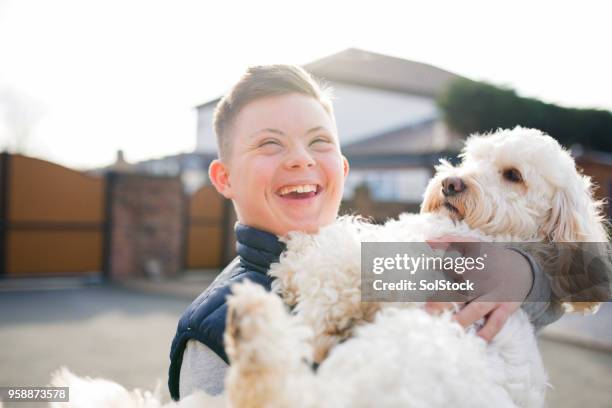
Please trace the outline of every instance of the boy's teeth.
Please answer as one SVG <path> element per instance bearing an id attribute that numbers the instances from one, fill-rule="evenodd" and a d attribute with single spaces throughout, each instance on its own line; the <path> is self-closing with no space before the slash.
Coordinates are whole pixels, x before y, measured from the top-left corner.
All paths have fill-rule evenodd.
<path id="1" fill-rule="evenodd" d="M 285 195 L 294 192 L 301 193 L 316 192 L 317 188 L 317 186 L 313 184 L 308 184 L 310 185 L 299 185 L 284 187 L 280 192 L 281 195 Z"/>

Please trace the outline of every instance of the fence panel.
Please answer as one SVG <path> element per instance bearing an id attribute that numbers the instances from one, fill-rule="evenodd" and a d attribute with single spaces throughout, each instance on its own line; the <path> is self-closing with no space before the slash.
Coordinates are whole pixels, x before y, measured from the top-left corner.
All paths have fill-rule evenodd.
<path id="1" fill-rule="evenodd" d="M 186 268 L 191 269 L 214 268 L 220 268 L 224 260 L 225 226 L 225 212 L 224 198 L 216 192 L 213 186 L 204 186 L 193 194 L 189 200 L 189 204 L 187 226 L 187 251 Z"/>
<path id="2" fill-rule="evenodd" d="M 5 247 L 4 272 L 7 276 L 32 276 L 100 272 L 102 267 L 104 216 L 104 179 L 87 175 L 49 162 L 19 155 L 5 155 L 9 165 L 4 166 L 5 193 L 4 202 Z"/>

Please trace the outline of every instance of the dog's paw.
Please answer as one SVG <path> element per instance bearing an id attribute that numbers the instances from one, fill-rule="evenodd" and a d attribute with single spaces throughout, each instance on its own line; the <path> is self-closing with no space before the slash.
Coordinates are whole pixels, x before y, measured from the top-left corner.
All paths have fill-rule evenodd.
<path id="1" fill-rule="evenodd" d="M 232 286 L 232 294 L 228 299 L 228 310 L 225 337 L 226 348 L 230 359 L 235 360 L 248 354 L 250 359 L 255 359 L 261 349 L 265 349 L 265 343 L 275 331 L 276 327 L 288 318 L 284 305 L 278 296 L 265 291 L 262 287 L 251 282 L 246 281 Z"/>

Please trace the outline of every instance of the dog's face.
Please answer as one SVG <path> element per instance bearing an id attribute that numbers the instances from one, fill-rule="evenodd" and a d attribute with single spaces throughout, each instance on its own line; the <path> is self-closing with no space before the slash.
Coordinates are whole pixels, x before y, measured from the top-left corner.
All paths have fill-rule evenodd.
<path id="1" fill-rule="evenodd" d="M 599 204 L 592 200 L 590 189 L 590 180 L 577 172 L 573 159 L 554 139 L 537 130 L 518 127 L 512 130 L 503 130 L 491 135 L 470 137 L 461 155 L 462 161 L 457 168 L 445 162 L 436 167 L 437 173 L 427 186 L 421 211 L 443 213 L 455 220 L 463 220 L 471 227 L 492 235 L 511 235 L 526 240 L 530 239 L 562 241 L 606 240 L 599 213 Z"/>

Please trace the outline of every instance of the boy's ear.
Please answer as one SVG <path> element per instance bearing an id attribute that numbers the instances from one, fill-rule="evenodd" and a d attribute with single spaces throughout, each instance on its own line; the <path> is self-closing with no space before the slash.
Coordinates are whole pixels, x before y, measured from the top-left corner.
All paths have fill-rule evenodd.
<path id="1" fill-rule="evenodd" d="M 229 168 L 222 162 L 218 159 L 214 159 L 211 163 L 208 170 L 209 177 L 212 183 L 218 192 L 226 198 L 231 200 L 232 196 L 231 186 L 229 179 Z"/>
<path id="2" fill-rule="evenodd" d="M 349 170 L 350 168 L 349 163 L 347 159 L 344 155 L 342 155 L 343 165 L 344 176 L 345 178 L 348 176 Z"/>

